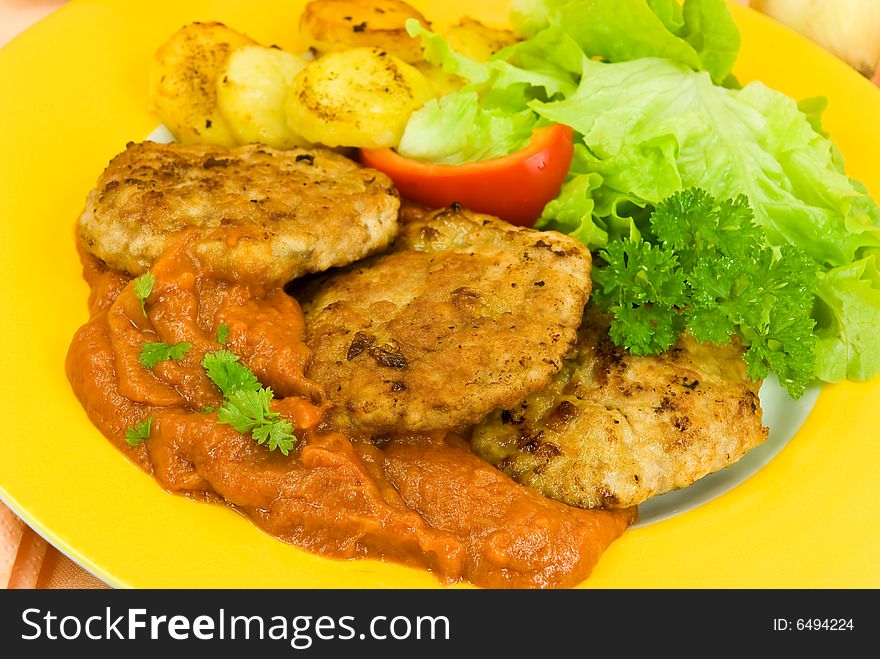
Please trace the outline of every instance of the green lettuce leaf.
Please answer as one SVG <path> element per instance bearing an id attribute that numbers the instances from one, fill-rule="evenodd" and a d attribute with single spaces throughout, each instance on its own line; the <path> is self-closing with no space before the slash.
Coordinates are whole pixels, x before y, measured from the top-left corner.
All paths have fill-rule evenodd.
<path id="1" fill-rule="evenodd" d="M 427 61 L 441 67 L 445 72 L 462 77 L 469 82 L 468 88 L 485 92 L 490 90 L 497 94 L 511 88 L 519 88 L 524 91 L 516 97 L 523 103 L 520 109 L 525 108 L 526 92 L 530 92 L 537 96 L 536 90 L 541 90 L 544 98 L 567 95 L 575 91 L 577 83 L 573 76 L 560 67 L 547 65 L 554 60 L 546 57 L 532 60 L 535 66 L 528 68 L 516 66 L 499 57 L 493 58 L 486 62 L 478 62 L 455 52 L 441 35 L 432 32 L 413 19 L 409 19 L 405 25 L 411 37 L 420 37 Z M 571 56 L 570 46 L 568 56 Z"/>
<path id="2" fill-rule="evenodd" d="M 550 25 L 551 15 L 570 2 L 572 0 L 511 0 L 510 7 L 510 16 L 511 22 L 515 29 L 525 37 L 530 38 Z"/>
<path id="3" fill-rule="evenodd" d="M 573 166 L 574 174 L 596 173 L 602 177 L 603 186 L 638 204 L 655 204 L 680 188 L 699 187 L 720 198 L 746 194 L 755 210 L 756 221 L 764 227 L 772 245 L 795 244 L 819 262 L 833 267 L 851 263 L 860 247 L 880 245 L 880 215 L 876 205 L 858 184 L 841 171 L 831 141 L 816 132 L 792 99 L 755 81 L 739 91 L 713 85 L 707 74 L 695 72 L 668 60 L 645 58 L 616 65 L 587 61 L 583 80 L 576 93 L 559 102 L 531 102 L 531 107 L 548 120 L 571 125 L 582 137 L 585 148 Z"/>
<path id="4" fill-rule="evenodd" d="M 534 23 L 534 29 L 526 27 L 531 37 L 502 50 L 487 62 L 479 62 L 454 52 L 444 38 L 413 20 L 406 22 L 409 35 L 421 39 L 427 61 L 468 82 L 462 89 L 438 101 L 432 101 L 412 115 L 398 150 L 405 156 L 439 163 L 458 164 L 506 155 L 525 146 L 538 119 L 529 108 L 531 100 L 548 101 L 574 95 L 589 57 L 599 57 L 614 62 L 650 56 L 665 57 L 695 69 L 706 70 L 719 82 L 728 76 L 739 46 L 738 32 L 722 0 L 687 0 L 682 7 L 676 0 L 569 0 L 565 2 L 545 1 L 513 4 L 512 15 Z"/>
<path id="5" fill-rule="evenodd" d="M 445 72 L 459 76 L 468 81 L 460 90 L 431 101 L 411 115 L 397 150 L 406 157 L 444 164 L 460 164 L 504 156 L 523 148 L 530 140 L 532 132 L 542 121 L 529 106 L 530 101 L 560 98 L 575 92 L 582 67 L 583 54 L 564 34 L 548 34 L 542 40 L 508 51 L 504 57 L 516 61 L 518 65 L 501 58 L 479 62 L 454 52 L 443 37 L 428 30 L 412 19 L 407 24 L 408 33 L 422 39 L 427 61 L 441 67 Z M 539 49 L 552 44 L 559 46 L 558 54 L 549 58 L 539 56 Z"/>
<path id="6" fill-rule="evenodd" d="M 880 211 L 862 185 L 845 175 L 839 155 L 830 139 L 814 130 L 818 115 L 806 116 L 794 100 L 755 81 L 738 91 L 714 85 L 708 75 L 666 59 L 647 58 L 615 64 L 586 61 L 581 85 L 575 93 L 558 102 L 531 102 L 531 107 L 548 120 L 572 125 L 583 140 L 560 198 L 546 207 L 541 227 L 551 225 L 584 238 L 592 249 L 602 245 L 603 232 L 621 225 L 621 208 L 638 222 L 640 208 L 653 206 L 677 190 L 697 186 L 722 199 L 745 194 L 771 246 L 793 244 L 821 264 L 825 277 L 819 297 L 826 307 L 816 375 L 826 380 L 863 379 L 880 371 L 880 356 L 875 364 L 865 356 L 877 353 L 877 339 L 868 339 L 868 329 L 880 314 L 880 278 L 865 277 L 874 266 L 864 261 L 865 255 L 880 246 Z"/>
<path id="7" fill-rule="evenodd" d="M 511 19 L 518 30 L 528 37 L 534 37 L 543 29 L 553 26 L 565 30 L 589 57 L 597 57 L 609 62 L 621 62 L 646 57 L 659 57 L 680 63 L 694 70 L 706 70 L 718 85 L 730 81 L 730 74 L 740 46 L 739 33 L 724 0 L 686 0 L 682 6 L 674 0 L 514 0 L 511 7 Z"/>
<path id="8" fill-rule="evenodd" d="M 820 302 L 817 309 L 817 378 L 834 383 L 846 379 L 861 381 L 869 379 L 880 373 L 880 272 L 875 254 L 871 255 L 847 265 L 831 269 L 821 279 L 818 294 Z"/>
<path id="9" fill-rule="evenodd" d="M 456 164 L 500 157 L 517 150 L 528 144 L 539 117 L 527 107 L 517 112 L 481 104 L 478 94 L 472 90 L 464 90 L 430 101 L 416 113 L 408 123 L 397 150 L 406 157 L 439 163 Z"/>
<path id="10" fill-rule="evenodd" d="M 548 27 L 530 38 L 515 43 L 502 49 L 494 55 L 492 59 L 504 61 L 526 70 L 544 72 L 548 76 L 573 83 L 567 93 L 573 92 L 582 73 L 585 54 L 580 47 L 564 29 L 557 27 Z M 561 86 L 557 91 L 565 92 Z"/>
<path id="11" fill-rule="evenodd" d="M 734 87 L 738 86 L 732 77 L 731 72 L 740 48 L 740 37 L 739 32 L 729 13 L 725 0 L 686 0 L 683 6 L 684 27 L 680 35 L 691 45 L 698 54 L 705 70 L 709 72 L 714 82 Z"/>
<path id="12" fill-rule="evenodd" d="M 684 14 L 682 4 L 677 0 L 647 0 L 648 4 L 653 12 L 662 22 L 668 31 L 677 36 L 680 36 L 685 24 Z"/>
<path id="13" fill-rule="evenodd" d="M 781 251 L 791 244 L 819 264 L 819 281 L 813 312 L 818 337 L 816 375 L 823 380 L 867 379 L 880 373 L 880 209 L 861 184 L 847 176 L 841 154 L 821 127 L 824 98 L 798 102 L 756 81 L 743 87 L 730 75 L 740 46 L 739 35 L 724 0 L 513 0 L 511 15 L 516 27 L 527 38 L 499 52 L 487 62 L 475 62 L 452 51 L 444 39 L 412 21 L 408 32 L 422 39 L 428 60 L 467 81 L 459 91 L 429 103 L 411 117 L 399 149 L 405 156 L 452 164 L 502 156 L 524 146 L 536 126 L 555 121 L 575 128 L 575 155 L 561 194 L 547 205 L 537 227 L 570 233 L 596 252 L 623 238 L 652 240 L 649 218 L 658 202 L 685 188 L 701 188 L 720 200 L 745 195 L 770 245 Z"/>

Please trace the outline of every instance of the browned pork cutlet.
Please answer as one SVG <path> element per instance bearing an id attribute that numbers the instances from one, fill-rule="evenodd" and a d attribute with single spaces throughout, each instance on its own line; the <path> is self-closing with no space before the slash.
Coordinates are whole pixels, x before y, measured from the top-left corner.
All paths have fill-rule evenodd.
<path id="1" fill-rule="evenodd" d="M 674 348 L 656 357 L 633 356 L 612 344 L 608 336 L 608 322 L 595 306 L 589 304 L 574 352 L 566 358 L 563 368 L 547 387 L 515 406 L 497 410 L 475 427 L 470 440 L 475 452 L 522 484 L 534 487 L 547 496 L 578 507 L 624 508 L 642 503 L 653 496 L 682 487 L 731 464 L 767 438 L 758 395 L 760 383 L 748 379 L 741 346 L 700 344 L 686 333 Z"/>
<path id="2" fill-rule="evenodd" d="M 260 144 L 228 148 L 203 145 L 162 144 L 149 141 L 130 145 L 110 162 L 87 199 L 85 208 L 78 221 L 78 233 L 86 249 L 115 269 L 137 275 L 147 271 L 162 251 L 168 235 L 193 226 L 205 231 L 195 253 L 232 278 L 257 278 L 268 284 L 282 284 L 302 275 L 348 264 L 387 247 L 397 233 L 399 198 L 391 180 L 383 174 L 324 148 L 275 150 Z"/>
<path id="3" fill-rule="evenodd" d="M 561 234 L 514 226 L 496 218 L 450 207 L 404 224 L 391 252 L 335 273 L 324 275 L 297 294 L 305 313 L 308 342 L 315 356 L 308 376 L 322 384 L 335 407 L 328 413 L 330 425 L 351 433 L 369 436 L 456 428 L 474 423 L 498 406 L 510 406 L 543 387 L 562 365 L 562 358 L 572 347 L 590 289 L 591 254 L 579 241 Z"/>

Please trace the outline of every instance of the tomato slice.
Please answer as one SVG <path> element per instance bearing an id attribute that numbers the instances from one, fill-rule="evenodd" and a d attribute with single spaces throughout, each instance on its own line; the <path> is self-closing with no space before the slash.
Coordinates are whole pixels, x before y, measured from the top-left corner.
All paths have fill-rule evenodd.
<path id="1" fill-rule="evenodd" d="M 386 173 L 394 182 L 402 196 L 434 208 L 444 207 L 456 202 L 473 211 L 494 215 L 516 225 L 532 226 L 540 216 L 544 206 L 558 195 L 570 167 L 573 154 L 573 131 L 569 126 L 555 124 L 535 130 L 529 143 L 522 149 L 508 156 L 460 165 L 438 164 L 409 159 L 388 148 L 360 150 L 360 157 L 363 164 Z"/>

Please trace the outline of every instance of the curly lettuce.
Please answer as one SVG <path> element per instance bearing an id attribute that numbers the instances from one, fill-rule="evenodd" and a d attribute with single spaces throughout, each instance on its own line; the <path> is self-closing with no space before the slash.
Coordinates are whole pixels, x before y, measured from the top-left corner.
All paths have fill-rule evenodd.
<path id="1" fill-rule="evenodd" d="M 840 156 L 829 138 L 816 130 L 816 116 L 803 113 L 794 100 L 756 81 L 736 91 L 715 85 L 708 75 L 667 59 L 643 58 L 614 64 L 588 61 L 578 91 L 557 102 L 533 102 L 529 105 L 547 120 L 571 125 L 581 137 L 568 181 L 558 199 L 546 206 L 541 226 L 575 234 L 593 249 L 607 247 L 608 241 L 629 235 L 628 219 L 637 224 L 643 213 L 676 191 L 696 186 L 722 199 L 745 194 L 770 246 L 794 245 L 820 264 L 823 274 L 815 305 L 820 338 L 814 375 L 826 381 L 863 380 L 880 373 L 880 283 L 874 259 L 866 255 L 880 246 L 880 210 L 861 184 L 846 175 Z"/>
<path id="2" fill-rule="evenodd" d="M 739 33 L 724 0 L 687 0 L 682 4 L 675 0 L 513 0 L 511 7 L 511 17 L 514 24 L 524 36 L 533 37 L 548 28 L 562 28 L 581 48 L 588 57 L 611 62 L 629 61 L 643 57 L 661 57 L 699 71 L 707 71 L 715 83 L 735 84 L 730 75 L 740 47 Z"/>
<path id="3" fill-rule="evenodd" d="M 741 87 L 731 74 L 740 45 L 739 33 L 723 0 L 513 0 L 512 21 L 525 39 L 497 53 L 489 62 L 474 62 L 452 51 L 443 38 L 417 25 L 410 32 L 423 40 L 428 60 L 467 81 L 460 91 L 428 104 L 412 116 L 400 148 L 405 155 L 438 162 L 459 163 L 505 155 L 523 147 L 535 127 L 555 121 L 575 128 L 575 153 L 567 180 L 558 197 L 547 205 L 537 226 L 574 235 L 597 254 L 617 240 L 651 239 L 650 217 L 660 202 L 678 191 L 696 187 L 719 199 L 746 197 L 768 246 L 778 251 L 793 246 L 818 266 L 811 313 L 815 324 L 815 377 L 825 381 L 866 380 L 880 373 L 880 209 L 862 185 L 847 175 L 840 153 L 821 126 L 824 98 L 797 101 L 756 81 Z"/>

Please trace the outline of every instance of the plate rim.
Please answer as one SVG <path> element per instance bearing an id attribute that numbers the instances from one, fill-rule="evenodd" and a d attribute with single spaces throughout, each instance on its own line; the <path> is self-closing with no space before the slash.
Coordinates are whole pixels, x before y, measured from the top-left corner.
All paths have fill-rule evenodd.
<path id="1" fill-rule="evenodd" d="M 683 542 L 693 541 L 695 534 L 718 532 L 723 540 L 732 540 L 735 535 L 718 524 L 722 520 L 737 520 L 747 511 L 755 509 L 768 489 L 775 492 L 772 480 L 798 464 L 804 476 L 819 478 L 822 473 L 814 461 L 829 457 L 828 449 L 819 443 L 823 425 L 830 427 L 835 418 L 834 409 L 865 411 L 856 403 L 867 402 L 880 409 L 880 379 L 876 378 L 869 383 L 846 383 L 825 386 L 801 431 L 754 479 L 695 510 L 646 528 L 629 530 L 607 550 L 583 587 L 619 587 L 623 584 L 646 585 L 650 587 L 733 586 L 740 584 L 787 584 L 843 586 L 880 585 L 880 567 L 865 562 L 863 553 L 852 551 L 848 554 L 855 562 L 854 569 L 832 569 L 808 558 L 802 545 L 795 546 L 792 561 L 812 570 L 813 580 L 791 568 L 786 572 L 784 563 L 777 559 L 772 563 L 778 571 L 756 569 L 751 575 L 742 574 L 730 580 L 720 573 L 731 552 L 720 548 L 716 560 L 703 561 L 691 571 L 671 568 L 660 559 L 675 553 L 667 535 L 674 534 Z M 149 25 L 148 33 L 159 34 L 160 26 L 172 24 L 183 13 L 205 20 L 207 12 L 220 7 L 231 17 L 242 16 L 242 23 L 229 22 L 236 27 L 245 23 L 243 10 L 230 8 L 231 0 L 209 2 L 200 0 L 184 3 L 165 0 L 151 4 L 149 16 L 144 15 L 144 10 L 118 0 L 75 0 L 14 39 L 0 50 L 0 80 L 5 79 L 13 60 L 33 73 L 53 71 L 54 55 L 46 52 L 46 44 L 56 40 L 56 48 L 82 40 L 94 45 L 119 49 L 133 48 L 134 44 L 108 32 L 141 21 Z M 176 581 L 159 578 L 148 571 L 128 569 L 124 576 L 105 559 L 95 562 L 95 547 L 71 544 L 71 521 L 65 524 L 43 523 L 49 517 L 57 522 L 57 515 L 45 514 L 46 501 L 41 501 L 32 515 L 33 503 L 29 506 L 18 500 L 22 492 L 35 496 L 8 465 L 0 464 L 0 497 L 42 536 L 96 576 L 115 587 L 144 587 L 173 585 Z M 871 84 L 845 65 L 806 40 L 748 9 L 732 6 L 737 21 L 754 33 L 769 34 L 781 41 L 783 45 L 798 44 L 793 50 L 819 68 L 819 79 L 837 76 L 849 81 L 840 83 L 845 89 L 858 89 L 860 84 L 852 76 L 863 80 L 869 105 L 880 108 L 880 101 L 867 91 Z M 89 173 L 75 176 L 76 181 L 94 180 L 101 162 L 107 156 L 109 144 L 123 143 L 126 133 L 136 135 L 147 134 L 156 120 L 129 98 L 121 101 L 113 97 L 108 103 L 124 118 L 125 129 L 113 128 L 89 151 L 84 168 Z M 347 564 L 344 569 L 360 575 L 352 582 L 363 587 L 435 587 L 439 585 L 431 576 L 426 577 L 420 570 L 370 562 L 368 566 Z M 115 472 L 119 472 L 119 453 L 104 440 L 105 447 L 95 447 L 95 465 L 102 467 L 114 465 Z M 880 414 L 874 409 L 848 424 L 850 430 L 868 434 L 880 424 Z M 329 579 L 320 572 L 333 562 L 305 560 L 308 565 L 307 577 L 302 580 L 303 584 L 320 584 Z M 850 513 L 844 523 L 829 513 L 823 522 L 840 531 L 859 521 Z M 0 116 L 29 118 L 27 103 L 20 102 L 10 110 L 3 110 Z M 85 294 L 80 299 L 63 303 L 61 307 L 68 312 L 75 309 L 81 320 L 84 316 Z M 32 85 L 17 89 L 23 97 L 42 99 L 47 95 Z M 137 93 L 138 84 L 127 81 L 117 87 L 110 87 L 110 93 Z M 204 515 L 210 517 L 209 530 L 226 528 L 226 522 L 215 511 Z M 253 22 L 259 25 L 253 35 L 271 34 L 278 28 L 263 20 Z M 753 529 L 761 538 L 774 537 L 773 529 L 765 523 L 757 523 Z M 0 155 L 0 172 L 9 170 L 10 158 L 23 152 L 15 150 Z M 133 490 L 140 496 L 148 492 L 146 479 L 135 476 Z M 21 338 L 22 328 L 4 329 L 0 332 L 1 339 Z M 867 539 L 880 544 L 880 524 L 867 528 Z M 82 126 L 89 127 L 89 118 L 81 108 L 70 108 Z M 143 52 L 133 54 L 130 50 L 122 56 L 123 62 L 143 61 Z M 259 554 L 266 551 L 264 542 L 245 534 L 253 543 L 253 551 Z M 217 582 L 208 577 L 201 577 L 203 584 L 190 580 L 187 587 L 205 587 Z M 8 397 L 11 392 L 8 373 L 0 382 L 0 391 Z M 642 561 L 631 579 L 624 576 L 632 560 Z M 110 75 L 112 80 L 119 82 L 120 71 L 106 66 L 100 72 Z M 261 5 L 272 8 L 290 7 L 290 3 L 267 1 Z M 661 557 L 651 556 L 644 549 L 645 544 L 660 549 Z M 446 10 L 451 12 L 457 6 L 469 6 L 474 3 L 446 2 Z M 169 507 L 179 515 L 187 505 L 179 501 Z M 75 52 L 71 56 L 78 63 L 94 59 Z M 869 186 L 877 195 L 880 179 L 875 175 Z M 778 504 L 774 509 L 778 522 L 786 517 Z M 664 569 L 668 571 L 667 579 L 650 578 Z M 5 244 L 0 249 L 0 257 L 10 256 L 10 249 Z M 831 549 L 845 553 L 846 544 L 836 543 Z M 6 293 L 16 303 L 22 300 L 7 287 Z M 21 208 L 2 200 L 0 208 Z M 143 46 L 144 34 L 132 41 Z M 30 472 L 35 472 L 33 464 L 21 464 Z M 431 6 L 432 2 L 412 2 L 418 6 Z M 48 354 L 58 357 L 57 344 Z M 46 332 L 36 331 L 36 338 L 45 338 Z M 133 465 L 124 460 L 123 469 L 132 469 Z M 69 276 L 71 272 L 70 263 L 62 271 Z M 744 50 L 755 45 L 744 40 Z M 873 140 L 880 143 L 880 135 L 871 135 Z M 821 537 L 814 533 L 810 537 L 811 542 Z M 79 103 L 85 99 L 72 92 Z M 75 287 L 82 293 L 85 289 L 83 284 Z M 10 274 L 5 264 L 0 272 Z M 71 412 L 69 404 L 63 409 L 66 414 Z M 30 122 L 23 122 L 30 129 L 35 131 Z M 278 39 L 283 47 L 287 38 Z M 74 253 L 71 243 L 65 248 Z M 148 486 L 157 487 L 151 478 Z M 100 30 L 106 30 L 109 34 L 101 36 Z M 85 524 L 88 520 L 78 519 L 78 523 Z M 92 531 L 101 532 L 91 523 Z M 872 455 L 880 457 L 875 447 Z M 783 528 L 789 529 L 791 524 L 782 524 Z M 83 198 L 88 188 L 82 187 Z M 868 451 L 863 441 L 859 446 Z M 336 586 L 323 583 L 323 588 Z M 32 274 L 29 265 L 24 271 Z M 35 119 L 34 126 L 43 125 Z M 372 574 L 363 576 L 364 569 Z M 238 579 L 239 586 L 247 584 Z M 21 78 L 21 71 L 14 77 Z"/>

